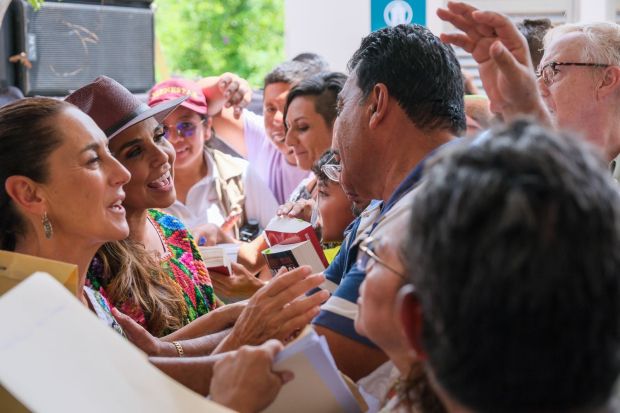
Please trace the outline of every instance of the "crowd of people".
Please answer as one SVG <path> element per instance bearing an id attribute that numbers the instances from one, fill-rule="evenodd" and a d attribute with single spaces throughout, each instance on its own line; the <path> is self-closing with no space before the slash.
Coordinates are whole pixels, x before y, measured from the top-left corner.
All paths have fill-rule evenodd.
<path id="1" fill-rule="evenodd" d="M 273 369 L 275 355 L 307 325 L 325 338 L 338 369 L 356 383 L 371 412 L 617 412 L 614 386 L 620 370 L 620 166 L 620 26 L 614 23 L 578 23 L 553 26 L 547 21 L 526 21 L 518 25 L 504 14 L 479 10 L 465 3 L 450 2 L 436 14 L 461 32 L 436 36 L 423 26 L 409 24 L 381 29 L 366 36 L 348 63 L 348 75 L 331 71 L 321 56 L 306 54 L 275 66 L 265 77 L 262 109 L 251 111 L 252 91 L 247 82 L 232 72 L 199 80 L 171 79 L 153 86 L 146 105 L 113 79 L 102 76 L 62 100 L 35 97 L 17 100 L 0 106 L 0 249 L 71 263 L 78 266 L 78 299 L 114 330 L 150 356 L 150 362 L 181 384 L 237 412 L 258 412 L 270 405 L 293 375 Z M 263 235 L 242 241 L 241 230 L 251 222 L 263 229 L 277 215 L 309 221 L 318 213 L 322 221 L 319 237 L 330 264 L 323 273 L 313 274 L 307 265 L 272 277 L 260 252 L 269 247 Z M 198 245 L 240 244 L 231 277 L 206 269 Z M 476 60 L 486 96 L 481 94 L 461 68 L 452 45 L 464 48 Z M 332 294 L 320 287 L 327 280 L 338 286 Z M 231 297 L 244 300 L 224 304 Z"/>

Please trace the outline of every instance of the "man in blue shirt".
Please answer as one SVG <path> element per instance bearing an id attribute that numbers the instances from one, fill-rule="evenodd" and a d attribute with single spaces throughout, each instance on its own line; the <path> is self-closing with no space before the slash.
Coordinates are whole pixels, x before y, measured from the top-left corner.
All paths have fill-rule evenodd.
<path id="1" fill-rule="evenodd" d="M 400 25 L 379 30 L 366 37 L 349 62 L 350 76 L 339 96 L 338 106 L 339 112 L 335 136 L 342 168 L 340 182 L 347 194 L 358 194 L 363 198 L 376 200 L 353 225 L 337 257 L 325 273 L 327 278 L 341 283 L 312 323 L 316 331 L 325 336 L 339 369 L 354 380 L 365 377 L 387 360 L 387 356 L 371 342 L 357 333 L 354 328 L 359 286 L 365 277 L 365 272 L 357 270 L 354 264 L 359 242 L 371 233 L 380 233 L 393 216 L 410 204 L 413 189 L 422 177 L 424 160 L 435 150 L 459 136 L 465 127 L 465 119 L 461 70 L 454 51 L 424 27 L 416 25 Z"/>

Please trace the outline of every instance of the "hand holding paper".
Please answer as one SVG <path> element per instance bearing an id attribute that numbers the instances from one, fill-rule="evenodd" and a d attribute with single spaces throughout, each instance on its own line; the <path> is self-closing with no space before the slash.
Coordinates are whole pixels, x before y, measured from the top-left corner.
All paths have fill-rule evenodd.
<path id="1" fill-rule="evenodd" d="M 242 347 L 236 352 L 230 353 L 215 364 L 210 393 L 212 400 L 220 404 L 225 405 L 240 412 L 256 412 L 261 411 L 275 399 L 283 385 L 293 379 L 293 374 L 289 372 L 273 372 L 272 368 L 276 354 L 282 350 L 282 344 L 276 340 L 270 340 L 259 347 Z"/>

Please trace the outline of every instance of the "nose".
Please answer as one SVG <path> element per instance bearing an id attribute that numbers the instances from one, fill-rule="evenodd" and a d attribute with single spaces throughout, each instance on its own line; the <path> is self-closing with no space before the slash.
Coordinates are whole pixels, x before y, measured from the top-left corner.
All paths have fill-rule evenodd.
<path id="1" fill-rule="evenodd" d="M 542 96 L 544 97 L 549 95 L 549 90 L 547 86 L 546 86 L 542 77 L 541 77 L 537 79 L 537 85 Z"/>
<path id="2" fill-rule="evenodd" d="M 273 121 L 274 125 L 282 126 L 283 124 L 283 115 L 282 111 L 278 110 L 277 110 L 274 116 Z"/>
<path id="3" fill-rule="evenodd" d="M 163 146 L 157 145 L 153 145 L 153 153 L 152 157 L 151 164 L 153 167 L 157 168 L 166 163 L 168 163 L 169 159 L 168 155 L 165 151 Z"/>
<path id="4" fill-rule="evenodd" d="M 113 186 L 121 186 L 126 184 L 131 180 L 131 175 L 129 171 L 115 158 L 110 156 L 112 164 L 112 169 L 110 175 L 110 184 Z"/>
<path id="5" fill-rule="evenodd" d="M 292 147 L 298 144 L 300 142 L 297 138 L 296 133 L 292 131 L 293 130 L 289 128 L 285 136 L 285 140 L 284 142 L 287 147 Z"/>

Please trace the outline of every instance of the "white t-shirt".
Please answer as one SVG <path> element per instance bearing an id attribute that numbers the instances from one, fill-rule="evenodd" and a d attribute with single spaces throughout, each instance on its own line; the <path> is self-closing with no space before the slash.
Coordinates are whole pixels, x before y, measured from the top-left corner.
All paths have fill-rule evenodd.
<path id="1" fill-rule="evenodd" d="M 163 210 L 167 213 L 177 217 L 189 230 L 206 223 L 212 223 L 219 226 L 223 224 L 226 218 L 226 212 L 220 209 L 215 183 L 215 179 L 220 177 L 214 161 L 209 152 L 205 151 L 205 158 L 208 168 L 208 173 L 188 191 L 185 205 L 178 200 L 171 206 Z M 246 160 L 234 157 L 234 162 L 238 163 L 244 170 L 242 177 L 245 183 L 245 204 L 244 209 L 247 219 L 257 219 L 261 227 L 265 228 L 276 213 L 279 205 L 269 188 L 260 177 L 248 164 Z"/>
<path id="2" fill-rule="evenodd" d="M 244 132 L 248 160 L 252 168 L 256 171 L 271 190 L 279 204 L 284 204 L 302 180 L 310 176 L 311 172 L 300 169 L 295 165 L 289 164 L 285 159 L 283 154 L 274 146 L 269 138 L 266 134 L 264 124 L 264 118 L 247 110 L 243 110 Z"/>

